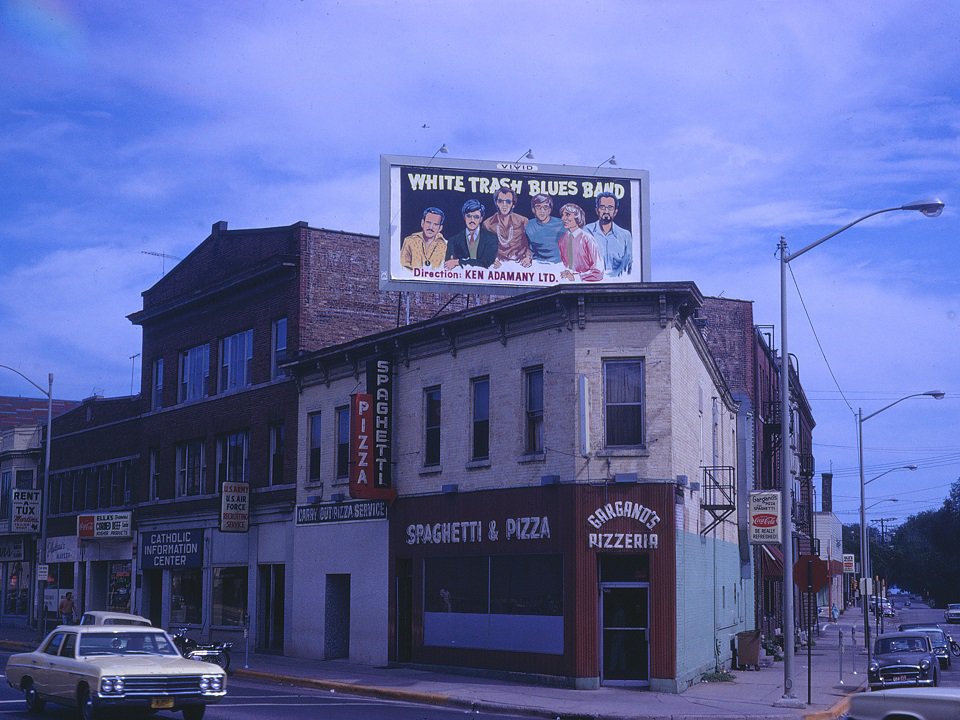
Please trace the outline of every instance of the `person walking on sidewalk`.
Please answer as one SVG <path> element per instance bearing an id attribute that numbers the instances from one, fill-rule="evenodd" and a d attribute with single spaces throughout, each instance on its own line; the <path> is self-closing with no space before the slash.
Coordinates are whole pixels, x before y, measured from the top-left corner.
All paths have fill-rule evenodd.
<path id="1" fill-rule="evenodd" d="M 59 604 L 58 611 L 61 620 L 61 624 L 67 625 L 72 624 L 74 612 L 74 600 L 71 592 L 67 592 L 61 600 Z"/>
<path id="2" fill-rule="evenodd" d="M 835 602 L 832 606 L 831 613 L 832 621 L 836 624 L 839 620 L 840 612 L 838 607 Z"/>

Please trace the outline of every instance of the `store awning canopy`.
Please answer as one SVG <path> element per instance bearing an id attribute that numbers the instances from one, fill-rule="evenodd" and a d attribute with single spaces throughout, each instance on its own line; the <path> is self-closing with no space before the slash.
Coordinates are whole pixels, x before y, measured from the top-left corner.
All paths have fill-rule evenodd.
<path id="1" fill-rule="evenodd" d="M 777 546 L 760 545 L 762 550 L 761 559 L 761 568 L 763 576 L 768 577 L 783 577 L 784 571 L 783 552 Z"/>

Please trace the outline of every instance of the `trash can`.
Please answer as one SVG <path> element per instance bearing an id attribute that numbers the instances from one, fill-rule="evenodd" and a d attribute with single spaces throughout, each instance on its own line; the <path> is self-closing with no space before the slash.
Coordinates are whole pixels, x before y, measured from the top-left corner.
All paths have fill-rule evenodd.
<path id="1" fill-rule="evenodd" d="M 737 633 L 737 663 L 740 670 L 750 666 L 759 671 L 760 662 L 761 632 L 757 630 Z"/>

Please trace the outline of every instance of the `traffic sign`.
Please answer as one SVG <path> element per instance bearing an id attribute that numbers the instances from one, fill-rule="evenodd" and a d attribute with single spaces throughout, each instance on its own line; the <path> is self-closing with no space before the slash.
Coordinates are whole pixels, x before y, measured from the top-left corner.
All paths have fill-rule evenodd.
<path id="1" fill-rule="evenodd" d="M 816 555 L 800 555 L 794 566 L 794 582 L 801 591 L 817 592 L 827 585 L 828 578 L 828 571 L 826 563 Z"/>

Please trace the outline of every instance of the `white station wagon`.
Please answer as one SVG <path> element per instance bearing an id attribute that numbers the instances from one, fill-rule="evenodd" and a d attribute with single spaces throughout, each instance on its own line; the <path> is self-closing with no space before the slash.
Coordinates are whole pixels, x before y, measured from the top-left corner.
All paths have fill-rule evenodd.
<path id="1" fill-rule="evenodd" d="M 23 692 L 28 713 L 40 713 L 47 702 L 80 708 L 80 718 L 91 720 L 103 709 L 137 708 L 147 710 L 181 710 L 185 720 L 202 720 L 207 704 L 219 702 L 226 694 L 226 673 L 216 666 L 185 659 L 178 652 L 171 637 L 160 628 L 116 625 L 87 625 L 83 626 L 59 626 L 46 637 L 35 652 L 13 654 L 6 664 L 6 678 L 10 686 Z"/>

